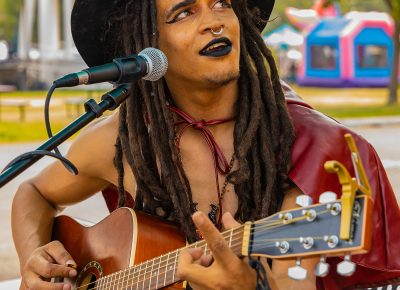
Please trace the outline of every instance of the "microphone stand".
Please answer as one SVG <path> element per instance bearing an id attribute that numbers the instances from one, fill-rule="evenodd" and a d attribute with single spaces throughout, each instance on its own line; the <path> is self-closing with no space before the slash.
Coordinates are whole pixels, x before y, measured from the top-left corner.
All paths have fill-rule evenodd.
<path id="1" fill-rule="evenodd" d="M 105 111 L 109 110 L 111 111 L 116 109 L 128 96 L 130 84 L 123 84 L 102 96 L 102 100 L 98 105 L 94 99 L 89 100 L 84 104 L 86 113 L 81 116 L 70 124 L 39 147 L 36 149 L 39 151 L 51 151 L 62 143 L 93 120 L 100 117 Z M 0 174 L 0 188 L 24 171 L 43 157 L 43 155 L 36 155 L 32 154 L 29 158 L 21 160 L 9 167 Z"/>

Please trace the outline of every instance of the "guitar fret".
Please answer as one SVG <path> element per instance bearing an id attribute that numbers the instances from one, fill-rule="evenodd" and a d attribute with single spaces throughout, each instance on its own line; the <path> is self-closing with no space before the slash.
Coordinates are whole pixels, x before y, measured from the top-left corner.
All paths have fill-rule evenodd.
<path id="1" fill-rule="evenodd" d="M 166 266 L 165 265 L 164 280 L 164 286 L 166 286 L 167 280 L 167 278 L 168 264 L 170 253 L 170 251 L 167 255 Z"/>
<path id="2" fill-rule="evenodd" d="M 144 265 L 144 269 L 143 269 L 144 271 L 142 276 L 141 274 L 142 280 L 143 278 L 142 283 L 142 288 L 140 289 L 144 289 L 145 287 L 146 275 L 147 263 L 149 262 L 146 262 L 142 265 Z"/>
<path id="3" fill-rule="evenodd" d="M 135 266 L 134 266 L 132 274 L 132 278 L 130 279 L 130 283 L 127 285 L 131 287 L 131 289 L 133 289 L 136 278 L 137 280 L 137 275 L 138 269 L 137 265 Z M 137 289 L 136 285 L 134 289 Z"/>
<path id="4" fill-rule="evenodd" d="M 229 237 L 229 241 L 228 245 L 229 243 L 229 248 L 231 248 L 232 244 L 232 240 L 233 228 L 231 228 Z"/>
<path id="5" fill-rule="evenodd" d="M 150 276 L 149 285 L 148 289 L 150 290 L 151 288 L 151 286 L 152 282 L 151 282 L 153 277 L 153 273 L 154 263 L 155 259 L 152 259 L 152 265 L 150 271 Z"/>
<path id="6" fill-rule="evenodd" d="M 125 283 L 126 282 L 124 286 L 124 282 L 122 285 L 124 289 L 125 288 L 127 289 L 129 285 L 129 281 L 131 273 L 131 269 L 133 268 L 128 268 L 127 271 L 126 279 Z"/>
<path id="7" fill-rule="evenodd" d="M 117 288 L 115 289 L 118 289 L 118 287 L 121 275 L 122 271 L 119 271 L 118 276 L 118 278 L 116 280 L 116 284 Z"/>
<path id="8" fill-rule="evenodd" d="M 142 264 L 140 264 L 139 267 L 137 275 L 137 278 L 136 289 L 139 289 L 139 285 L 140 279 L 139 280 L 141 273 Z"/>
<path id="9" fill-rule="evenodd" d="M 175 275 L 177 268 L 177 261 L 179 253 L 179 251 L 175 251 L 175 258 L 173 268 L 173 273 L 172 282 L 175 282 Z"/>
<path id="10" fill-rule="evenodd" d="M 109 285 L 113 288 L 109 288 L 113 290 L 115 289 L 116 275 L 119 273 L 117 272 L 115 273 L 110 276 L 111 278 L 111 285 Z"/>
<path id="11" fill-rule="evenodd" d="M 123 269 L 122 275 L 123 273 L 122 279 L 121 288 L 124 288 L 129 278 L 127 277 L 129 277 L 129 273 L 130 269 L 129 268 L 124 270 Z"/>
<path id="12" fill-rule="evenodd" d="M 159 273 L 160 272 L 161 262 L 161 257 L 163 256 L 160 256 L 159 259 L 159 261 L 157 269 L 157 273 L 156 284 L 156 288 L 158 288 Z"/>

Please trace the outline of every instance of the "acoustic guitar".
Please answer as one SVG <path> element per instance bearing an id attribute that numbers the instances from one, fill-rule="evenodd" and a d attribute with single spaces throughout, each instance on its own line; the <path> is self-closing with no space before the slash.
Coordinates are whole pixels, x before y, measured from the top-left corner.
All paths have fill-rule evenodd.
<path id="1" fill-rule="evenodd" d="M 66 216 L 56 217 L 53 232 L 53 239 L 61 241 L 77 262 L 78 277 L 72 281 L 73 289 L 175 289 L 182 289 L 183 285 L 176 275 L 179 253 L 184 248 L 201 248 L 206 254 L 211 252 L 203 240 L 187 246 L 183 236 L 174 224 L 142 213 L 136 213 L 128 208 L 119 208 L 93 227 L 86 227 Z M 289 269 L 288 275 L 294 279 L 304 279 L 307 274 L 301 266 L 301 257 L 321 256 L 321 262 L 317 265 L 316 274 L 320 276 L 328 275 L 329 267 L 324 257 L 346 255 L 346 259 L 338 266 L 338 272 L 343 275 L 351 275 L 354 271 L 354 265 L 348 258 L 350 254 L 359 254 L 367 252 L 370 247 L 372 216 L 372 201 L 368 195 L 356 196 L 351 211 L 349 223 L 350 235 L 345 239 L 341 239 L 341 219 L 345 204 L 340 200 L 336 200 L 278 213 L 254 222 L 248 222 L 236 228 L 231 229 L 222 233 L 229 247 L 239 256 L 258 256 L 276 259 L 298 258 L 295 266 Z"/>

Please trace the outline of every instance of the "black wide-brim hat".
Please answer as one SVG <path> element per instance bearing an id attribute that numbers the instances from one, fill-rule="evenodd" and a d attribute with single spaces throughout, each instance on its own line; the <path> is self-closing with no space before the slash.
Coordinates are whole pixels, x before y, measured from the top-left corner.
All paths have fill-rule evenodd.
<path id="1" fill-rule="evenodd" d="M 72 11 L 71 20 L 71 27 L 73 39 L 80 54 L 83 59 L 89 67 L 111 62 L 114 58 L 124 56 L 119 54 L 122 52 L 117 52 L 116 45 L 118 41 L 120 27 L 114 24 L 111 18 L 118 19 L 123 9 L 120 8 L 125 6 L 128 0 L 75 0 L 74 6 Z M 258 8 L 260 12 L 261 22 L 256 24 L 260 32 L 265 28 L 265 24 L 268 20 L 271 14 L 275 0 L 247 0 L 250 8 Z"/>

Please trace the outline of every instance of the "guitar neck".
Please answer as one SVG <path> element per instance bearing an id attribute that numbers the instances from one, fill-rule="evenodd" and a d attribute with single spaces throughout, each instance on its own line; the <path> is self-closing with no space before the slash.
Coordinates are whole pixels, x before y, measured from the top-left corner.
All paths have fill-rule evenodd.
<path id="1" fill-rule="evenodd" d="M 176 283 L 180 281 L 176 274 L 179 255 L 182 250 L 193 248 L 200 248 L 205 255 L 210 254 L 210 250 L 204 240 L 202 240 L 187 246 L 146 261 L 137 265 L 103 277 L 97 280 L 96 285 L 96 289 L 124 289 L 129 287 L 129 289 L 159 289 Z M 222 234 L 226 242 L 235 254 L 239 256 L 242 252 L 244 226 L 240 226 L 224 232 Z"/>

